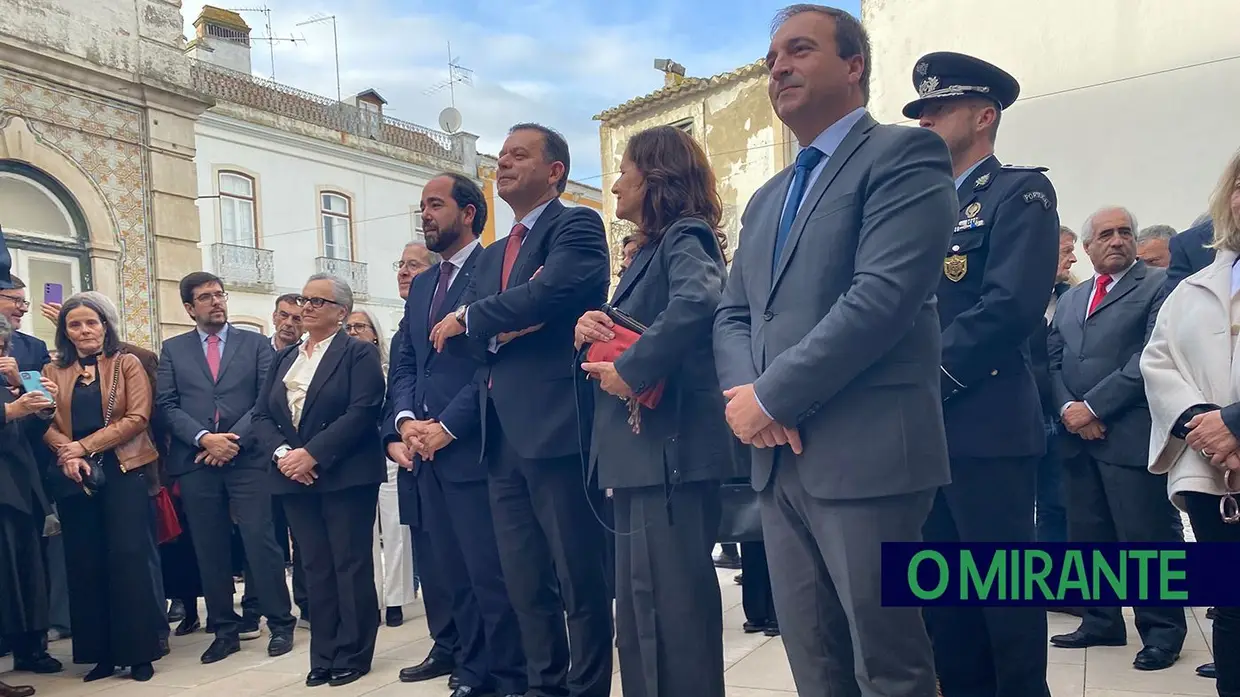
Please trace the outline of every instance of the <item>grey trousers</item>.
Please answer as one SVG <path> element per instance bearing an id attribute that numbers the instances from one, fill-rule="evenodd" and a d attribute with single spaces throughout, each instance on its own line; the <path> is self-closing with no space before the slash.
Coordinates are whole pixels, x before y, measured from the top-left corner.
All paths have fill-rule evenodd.
<path id="1" fill-rule="evenodd" d="M 771 482 L 760 494 L 763 527 L 773 594 L 783 641 L 799 695 L 842 697 L 936 697 L 933 650 L 919 608 L 881 606 L 881 543 L 890 541 L 919 542 L 933 501 L 934 490 L 872 499 L 830 500 L 815 498 L 805 490 L 790 452 L 781 452 Z"/>

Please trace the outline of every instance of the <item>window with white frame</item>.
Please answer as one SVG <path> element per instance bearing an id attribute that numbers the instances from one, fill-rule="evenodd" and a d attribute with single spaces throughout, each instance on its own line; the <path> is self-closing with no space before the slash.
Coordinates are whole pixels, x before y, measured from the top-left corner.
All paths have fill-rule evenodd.
<path id="1" fill-rule="evenodd" d="M 220 220 L 222 241 L 227 244 L 249 247 L 255 247 L 257 243 L 256 228 L 255 183 L 253 178 L 237 172 L 221 171 L 218 175 L 220 210 Z"/>
<path id="2" fill-rule="evenodd" d="M 351 228 L 351 201 L 347 196 L 334 192 L 323 192 L 320 197 L 320 203 L 323 232 L 324 257 L 352 261 Z"/>

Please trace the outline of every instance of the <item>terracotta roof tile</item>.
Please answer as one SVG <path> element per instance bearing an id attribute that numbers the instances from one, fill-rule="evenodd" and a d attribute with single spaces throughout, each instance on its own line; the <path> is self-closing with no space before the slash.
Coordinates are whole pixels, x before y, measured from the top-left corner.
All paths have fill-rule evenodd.
<path id="1" fill-rule="evenodd" d="M 678 84 L 666 86 L 646 95 L 631 99 L 615 107 L 606 110 L 594 116 L 594 120 L 606 122 L 630 115 L 671 99 L 699 92 L 746 78 L 765 70 L 764 62 L 762 59 L 730 71 L 707 78 L 686 78 Z"/>

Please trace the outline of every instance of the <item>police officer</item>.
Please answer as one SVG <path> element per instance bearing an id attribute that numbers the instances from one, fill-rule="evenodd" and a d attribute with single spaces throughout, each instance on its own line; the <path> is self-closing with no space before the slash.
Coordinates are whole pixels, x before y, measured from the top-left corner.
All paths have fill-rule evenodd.
<path id="1" fill-rule="evenodd" d="M 1040 400 L 1031 366 L 1028 340 L 1043 318 L 1054 283 L 1058 261 L 1059 225 L 1055 193 L 1042 168 L 1003 165 L 993 154 L 1001 115 L 1019 95 L 1018 81 L 998 67 L 964 54 L 940 52 L 924 56 L 913 68 L 913 83 L 919 97 L 904 107 L 903 114 L 936 132 L 947 142 L 952 158 L 961 213 L 945 257 L 938 295 L 942 337 L 941 382 L 953 482 L 939 490 L 924 530 L 927 542 L 1031 542 L 1035 540 L 1034 513 L 1036 466 L 1047 447 Z M 1042 608 L 937 607 L 924 610 L 935 653 L 943 696 L 1046 697 L 1047 619 Z"/>

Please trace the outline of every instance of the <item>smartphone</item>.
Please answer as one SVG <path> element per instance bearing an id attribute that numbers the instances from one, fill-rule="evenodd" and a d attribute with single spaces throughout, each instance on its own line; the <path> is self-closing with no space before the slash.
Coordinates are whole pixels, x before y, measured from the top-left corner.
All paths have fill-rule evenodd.
<path id="1" fill-rule="evenodd" d="M 63 285 L 58 283 L 46 283 L 44 287 L 44 303 L 55 304 L 63 304 Z"/>
<path id="2" fill-rule="evenodd" d="M 45 394 L 49 400 L 52 399 L 50 392 L 44 387 L 40 380 L 41 376 L 40 372 L 30 371 L 21 371 L 19 375 L 21 379 L 23 388 L 27 392 L 41 392 Z"/>

